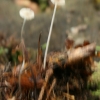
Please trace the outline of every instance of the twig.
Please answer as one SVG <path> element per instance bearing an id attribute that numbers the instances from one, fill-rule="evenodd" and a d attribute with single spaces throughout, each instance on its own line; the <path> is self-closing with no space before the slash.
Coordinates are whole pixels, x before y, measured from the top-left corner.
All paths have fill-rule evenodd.
<path id="1" fill-rule="evenodd" d="M 50 96 L 51 92 L 53 89 L 56 83 L 56 79 L 54 78 L 51 86 L 48 92 L 46 100 L 48 100 L 49 96 Z"/>
<path id="2" fill-rule="evenodd" d="M 49 69 L 46 71 L 45 82 L 42 87 L 39 95 L 38 100 L 42 100 L 44 93 L 45 90 L 48 82 L 50 78 L 53 73 L 53 69 L 49 68 L 51 69 Z"/>

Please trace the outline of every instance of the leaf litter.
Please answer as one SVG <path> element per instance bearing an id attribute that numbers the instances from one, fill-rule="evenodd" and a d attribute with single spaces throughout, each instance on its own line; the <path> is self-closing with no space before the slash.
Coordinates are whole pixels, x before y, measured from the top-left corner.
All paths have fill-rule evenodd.
<path id="1" fill-rule="evenodd" d="M 0 35 L 0 45 L 3 49 L 3 50 L 7 49 L 7 52 L 2 53 L 0 56 L 0 84 L 0 100 L 63 100 L 87 100 L 87 99 L 91 94 L 90 95 L 90 90 L 87 89 L 88 83 L 91 79 L 91 77 L 95 70 L 94 70 L 96 66 L 94 58 L 96 57 L 97 59 L 99 51 L 96 54 L 96 44 L 94 43 L 89 43 L 89 41 L 84 41 L 83 44 L 75 45 L 74 46 L 74 41 L 67 38 L 65 42 L 65 50 L 57 52 L 50 52 L 47 56 L 46 64 L 46 68 L 44 70 L 43 66 L 43 62 L 44 56 L 41 45 L 40 41 L 41 39 L 41 34 L 40 37 L 39 35 L 37 56 L 34 61 L 32 58 L 31 60 L 29 55 L 31 55 L 29 51 L 27 49 L 24 44 L 24 40 L 23 39 L 22 44 L 17 41 L 14 37 L 11 37 L 7 39 L 2 35 Z M 21 70 L 22 64 L 23 62 L 23 58 L 24 60 L 23 69 Z M 22 50 L 21 46 L 24 46 L 23 52 Z M 20 75 L 20 82 L 19 79 L 19 73 Z M 20 72 L 20 70 L 21 71 L 21 75 Z M 24 53 L 24 57 L 23 56 Z"/>

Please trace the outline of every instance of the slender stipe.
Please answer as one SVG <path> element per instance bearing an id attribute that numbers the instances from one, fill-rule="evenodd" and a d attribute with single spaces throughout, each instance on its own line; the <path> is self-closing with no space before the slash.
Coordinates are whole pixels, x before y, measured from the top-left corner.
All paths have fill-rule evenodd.
<path id="1" fill-rule="evenodd" d="M 23 23 L 21 30 L 21 41 L 23 37 L 23 32 L 26 21 L 25 17 Z"/>
<path id="2" fill-rule="evenodd" d="M 24 68 L 25 62 L 24 58 L 23 61 L 20 71 L 19 76 L 19 89 L 21 92 L 21 87 L 20 82 L 21 84 L 21 75 Z"/>
<path id="3" fill-rule="evenodd" d="M 48 50 L 49 45 L 50 41 L 50 40 L 52 29 L 55 16 L 57 5 L 56 3 L 54 9 L 54 10 L 52 18 L 51 24 L 48 36 L 46 48 L 45 53 L 43 66 L 44 70 L 46 66 L 46 61 Z"/>
<path id="4" fill-rule="evenodd" d="M 21 75 L 24 68 L 25 63 L 25 59 L 24 50 L 23 45 L 22 47 L 23 43 L 23 32 L 26 21 L 25 17 L 24 19 L 21 30 L 21 47 L 22 45 L 21 49 L 22 49 L 23 61 L 20 71 L 19 76 L 19 88 L 21 92 L 21 87 L 20 83 L 21 79 Z"/>

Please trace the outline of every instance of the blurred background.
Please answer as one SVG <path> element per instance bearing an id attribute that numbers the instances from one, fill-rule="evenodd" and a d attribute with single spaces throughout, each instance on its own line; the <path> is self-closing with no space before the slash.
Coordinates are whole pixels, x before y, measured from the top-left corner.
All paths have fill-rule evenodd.
<path id="1" fill-rule="evenodd" d="M 88 40 L 92 42 L 96 41 L 97 45 L 100 45 L 100 0 L 66 0 L 66 2 L 65 6 L 61 7 L 58 7 L 57 10 L 54 23 L 53 30 L 50 43 L 50 50 L 54 51 L 61 50 L 64 48 L 64 45 L 66 37 L 68 37 L 75 40 L 76 42 L 76 44 L 83 42 L 84 40 Z M 21 27 L 22 27 L 23 20 L 20 16 L 19 13 L 20 9 L 24 7 L 28 7 L 35 11 L 35 18 L 32 20 L 26 22 L 24 29 L 24 37 L 26 46 L 29 47 L 36 49 L 38 46 L 38 39 L 40 32 L 42 36 L 41 40 L 41 44 L 45 44 L 46 43 L 50 25 L 53 12 L 54 5 L 49 1 L 51 0 L 0 0 L 0 33 L 5 35 L 8 37 L 12 35 L 13 35 L 18 39 L 20 40 Z"/>

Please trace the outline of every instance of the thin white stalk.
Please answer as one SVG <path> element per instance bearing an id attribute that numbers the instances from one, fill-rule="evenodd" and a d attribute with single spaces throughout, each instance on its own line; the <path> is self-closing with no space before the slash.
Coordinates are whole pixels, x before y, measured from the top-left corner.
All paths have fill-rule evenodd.
<path id="1" fill-rule="evenodd" d="M 54 21 L 56 11 L 57 5 L 56 3 L 54 9 L 54 10 L 52 18 L 51 24 L 48 37 L 46 47 L 44 59 L 43 67 L 45 70 L 46 62 L 47 54 L 50 41 L 51 34 Z"/>
<path id="2" fill-rule="evenodd" d="M 23 62 L 19 73 L 19 88 L 21 92 L 21 84 L 20 86 L 21 75 L 24 68 L 25 62 L 25 61 L 24 48 L 22 46 L 21 50 L 22 49 L 23 58 Z M 21 30 L 21 44 L 23 41 L 23 32 L 26 20 L 25 17 L 24 19 Z"/>
<path id="3" fill-rule="evenodd" d="M 25 65 L 25 56 L 24 51 L 24 47 L 20 48 L 22 49 L 23 60 L 21 68 L 19 74 L 19 88 L 21 92 L 21 87 L 20 83 L 21 79 L 21 75 Z M 23 36 L 21 39 L 21 44 L 23 41 Z"/>
<path id="4" fill-rule="evenodd" d="M 23 62 L 20 70 L 19 77 L 19 88 L 21 92 L 21 87 L 20 83 L 21 79 L 21 75 L 24 68 L 25 63 L 25 59 L 23 59 Z"/>
<path id="5" fill-rule="evenodd" d="M 23 32 L 26 20 L 25 17 L 23 23 L 21 30 L 21 40 L 23 37 Z"/>

